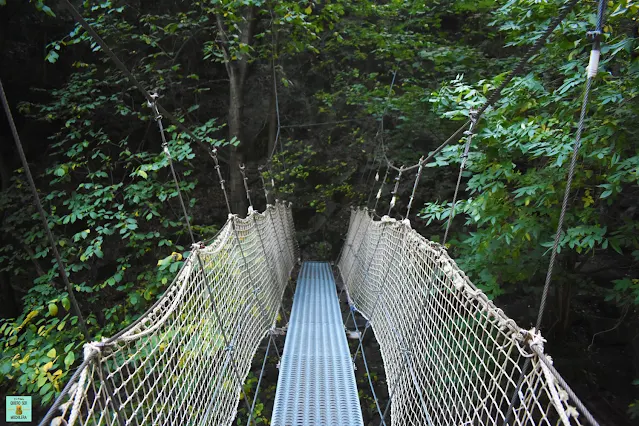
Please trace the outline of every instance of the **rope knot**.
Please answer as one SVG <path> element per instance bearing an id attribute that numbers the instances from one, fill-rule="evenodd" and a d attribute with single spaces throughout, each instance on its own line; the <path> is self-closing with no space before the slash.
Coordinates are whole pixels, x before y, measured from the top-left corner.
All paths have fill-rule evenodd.
<path id="1" fill-rule="evenodd" d="M 386 223 L 396 222 L 395 221 L 395 219 L 391 218 L 389 215 L 385 215 L 381 218 L 381 222 Z"/>
<path id="2" fill-rule="evenodd" d="M 157 99 L 159 98 L 159 94 L 156 92 L 149 94 L 151 101 L 147 100 L 147 105 L 152 108 L 157 105 Z"/>
<path id="3" fill-rule="evenodd" d="M 94 356 L 95 355 L 100 355 L 105 346 L 104 342 L 103 341 L 101 342 L 90 342 L 85 344 L 83 349 L 84 359 L 88 359 Z"/>
<path id="4" fill-rule="evenodd" d="M 543 351 L 543 346 L 546 340 L 541 334 L 540 330 L 536 330 L 534 326 L 531 330 L 525 332 L 526 335 L 525 340 L 531 348 L 537 346 Z"/>
<path id="5" fill-rule="evenodd" d="M 169 149 L 168 144 L 169 143 L 165 142 L 161 144 L 164 152 L 167 157 L 171 157 Z"/>
<path id="6" fill-rule="evenodd" d="M 198 250 L 204 249 L 207 246 L 203 243 L 205 242 L 200 241 L 192 244 L 191 247 L 193 251 Z"/>
<path id="7" fill-rule="evenodd" d="M 162 119 L 163 118 L 161 114 L 159 112 L 157 104 L 157 100 L 159 97 L 159 93 L 155 92 L 149 95 L 151 99 L 152 100 L 147 100 L 147 104 L 152 110 L 155 115 L 155 120 L 158 121 Z"/>
<path id="8" fill-rule="evenodd" d="M 531 349 L 537 346 L 543 353 L 543 344 L 547 341 L 542 336 L 540 332 L 534 327 L 529 330 L 521 329 L 518 334 L 516 333 L 512 336 L 515 340 L 520 342 L 526 347 Z M 515 344 L 521 355 L 527 358 L 531 358 L 535 356 L 535 350 L 528 353 L 518 344 Z"/>
<path id="9" fill-rule="evenodd" d="M 471 122 L 473 125 L 477 123 L 478 117 L 478 110 L 474 108 L 470 108 L 469 111 L 469 118 L 471 121 Z"/>

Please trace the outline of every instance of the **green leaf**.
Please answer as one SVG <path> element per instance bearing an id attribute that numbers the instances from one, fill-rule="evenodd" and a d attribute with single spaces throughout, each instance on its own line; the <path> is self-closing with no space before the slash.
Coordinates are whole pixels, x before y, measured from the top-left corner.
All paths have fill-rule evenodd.
<path id="1" fill-rule="evenodd" d="M 49 6 L 43 5 L 42 7 L 42 11 L 46 13 L 48 15 L 52 17 L 56 17 L 55 13 L 53 12 Z"/>
<path id="2" fill-rule="evenodd" d="M 57 349 L 53 348 L 47 352 L 47 356 L 50 358 L 55 358 L 56 356 L 56 350 Z"/>
<path id="3" fill-rule="evenodd" d="M 45 375 L 43 375 L 39 377 L 37 383 L 37 387 L 40 388 L 47 382 L 47 376 Z"/>
<path id="4" fill-rule="evenodd" d="M 52 388 L 52 384 L 50 382 L 46 382 L 43 387 L 40 389 L 39 393 L 40 395 L 44 395 L 46 393 Z"/>
<path id="5" fill-rule="evenodd" d="M 63 298 L 61 302 L 65 310 L 69 311 L 70 309 L 70 300 L 67 298 Z"/>
<path id="6" fill-rule="evenodd" d="M 59 56 L 59 55 L 56 51 L 52 50 L 50 50 L 45 58 L 45 60 L 49 62 L 50 63 L 54 63 L 58 60 Z"/>
<path id="7" fill-rule="evenodd" d="M 75 360 L 75 356 L 73 352 L 68 352 L 64 359 L 64 363 L 67 368 L 68 368 L 73 364 Z"/>
<path id="8" fill-rule="evenodd" d="M 147 179 L 148 175 L 147 174 L 144 170 L 139 170 L 138 173 L 138 175 L 142 177 L 143 179 Z"/>
<path id="9" fill-rule="evenodd" d="M 48 305 L 48 310 L 50 315 L 52 316 L 56 316 L 58 312 L 58 308 L 56 304 L 54 303 L 52 303 Z"/>

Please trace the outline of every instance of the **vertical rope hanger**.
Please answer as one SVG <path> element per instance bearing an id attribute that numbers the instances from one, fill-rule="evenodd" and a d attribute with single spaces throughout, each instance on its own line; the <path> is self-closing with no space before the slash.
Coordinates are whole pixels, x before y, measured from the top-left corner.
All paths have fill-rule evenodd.
<path id="1" fill-rule="evenodd" d="M 266 202 L 266 209 L 268 209 L 269 203 L 269 193 L 263 174 L 264 165 L 258 166 L 258 170 L 263 189 Z M 274 221 L 272 215 L 269 215 L 269 219 L 274 230 L 277 244 L 279 252 L 282 253 L 283 251 L 279 239 L 279 233 Z M 281 311 L 284 315 L 285 324 L 289 322 L 284 311 L 281 306 Z"/>
<path id="2" fill-rule="evenodd" d="M 554 239 L 552 251 L 539 310 L 536 326 L 537 330 L 540 328 L 543 317 L 545 307 L 553 272 L 554 265 L 558 250 L 559 241 L 562 234 L 562 229 L 566 212 L 568 207 L 572 182 L 576 167 L 577 160 L 582 142 L 581 138 L 585 127 L 585 121 L 588 109 L 589 97 L 593 80 L 597 76 L 601 49 L 601 39 L 603 28 L 605 8 L 605 0 L 599 0 L 596 27 L 594 31 L 588 31 L 587 36 L 592 39 L 592 45 L 589 62 L 587 69 L 587 78 L 584 90 L 578 125 L 575 137 L 575 141 L 566 181 L 566 185 L 559 218 Z"/>
<path id="3" fill-rule="evenodd" d="M 396 195 L 403 170 L 405 169 L 401 166 L 397 175 L 394 189 L 392 193 L 393 195 L 391 200 L 389 203 L 389 208 L 388 215 L 389 215 L 396 202 Z M 381 297 L 382 289 L 380 288 L 377 293 L 370 315 L 370 319 L 372 320 L 373 316 L 376 312 L 377 307 Z M 361 348 L 363 352 L 363 340 L 367 332 L 370 327 L 366 327 L 353 357 L 353 361 L 354 363 Z M 376 252 L 387 228 L 390 224 L 386 223 L 382 230 L 381 235 L 377 242 L 374 252 Z M 386 269 L 384 276 L 381 282 L 384 283 L 391 271 L 391 264 Z M 372 263 L 372 257 L 364 277 L 364 281 L 367 279 Z M 369 226 L 374 220 L 369 220 Z M 405 239 L 402 237 L 403 244 L 405 244 Z M 403 231 L 407 230 L 404 226 Z M 381 223 L 385 223 L 383 219 Z M 366 230 L 363 232 L 367 232 L 367 228 Z"/>
<path id="4" fill-rule="evenodd" d="M 263 173 L 264 166 L 259 164 L 258 168 L 258 172 L 262 185 L 265 198 L 266 205 L 268 206 L 269 204 L 269 192 L 264 179 Z"/>
<path id="5" fill-rule="evenodd" d="M 266 207 L 268 210 L 269 202 L 269 192 L 263 174 L 264 165 L 260 165 L 258 168 L 259 174 L 263 189 L 266 202 Z M 269 220 L 270 220 L 274 230 L 279 251 L 282 253 L 283 251 L 279 239 L 279 233 L 274 221 L 272 215 L 269 215 Z M 273 189 L 275 186 L 273 180 L 271 179 Z M 282 312 L 286 318 L 283 308 Z M 280 221 L 283 227 L 283 223 L 281 219 Z M 291 249 L 287 241 L 288 248 Z M 285 319 L 286 323 L 288 323 L 288 319 Z"/>
<path id="6" fill-rule="evenodd" d="M 253 288 L 252 292 L 257 303 L 261 314 L 267 325 L 271 329 L 273 328 L 271 324 L 268 324 L 268 318 L 264 307 L 257 294 L 257 290 L 255 286 L 255 282 L 250 269 L 243 249 L 240 243 L 239 234 L 235 225 L 234 219 L 231 224 L 244 264 L 246 270 L 250 280 L 253 284 Z M 247 200 L 249 204 L 249 215 L 251 215 L 254 211 L 247 180 L 244 163 L 239 166 L 243 178 L 243 182 L 246 193 Z M 216 168 L 220 182 L 221 187 L 224 193 L 225 198 L 230 218 L 232 215 L 229 202 L 221 172 L 218 162 L 216 160 Z M 255 216 L 253 216 L 260 241 L 263 250 L 266 254 L 265 245 L 259 227 L 256 222 Z M 274 348 L 279 359 L 281 359 L 277 345 L 273 342 Z M 274 269 L 267 259 L 267 265 L 270 270 L 274 272 Z M 273 340 L 272 334 L 269 330 L 269 340 Z"/>
<path id="7" fill-rule="evenodd" d="M 257 222 L 252 202 L 250 195 L 250 190 L 248 184 L 248 179 L 246 175 L 244 163 L 239 166 L 243 178 L 244 186 L 249 207 L 248 212 L 250 216 L 252 216 L 253 220 L 263 252 L 265 253 L 265 258 L 268 268 L 271 272 L 272 278 L 277 283 L 277 278 L 275 275 L 276 272 L 269 259 L 268 256 L 260 228 Z M 279 351 L 276 344 L 273 342 L 276 351 L 279 359 L 281 359 Z M 269 334 L 269 339 L 272 340 L 273 339 L 271 331 Z M 271 327 L 271 330 L 274 326 L 274 323 Z M 248 264 L 246 264 L 247 269 L 248 269 Z M 255 295 L 257 299 L 257 294 L 255 294 Z M 278 244 L 279 247 L 279 241 Z"/>
<path id="8" fill-rule="evenodd" d="M 455 214 L 455 211 L 458 193 L 460 187 L 462 175 L 466 164 L 473 136 L 474 136 L 478 118 L 477 111 L 472 109 L 469 112 L 470 126 L 468 130 L 463 133 L 467 136 L 467 138 L 462 156 L 457 182 L 455 188 L 454 195 L 445 232 L 441 246 L 445 246 L 448 236 L 450 227 Z"/>
<path id="9" fill-rule="evenodd" d="M 240 164 L 240 169 L 243 179 L 247 200 L 249 204 L 248 214 L 253 217 L 253 221 L 264 253 L 268 268 L 271 272 L 272 279 L 277 282 L 276 270 L 272 265 L 269 259 L 261 232 L 255 216 L 246 174 L 244 164 Z M 278 361 L 281 361 L 281 355 L 276 343 L 275 343 L 272 331 L 275 324 L 271 324 L 271 328 L 268 332 L 268 342 L 266 351 L 264 356 L 259 378 L 249 413 L 247 425 L 250 425 L 253 415 L 256 403 L 270 348 L 272 343 L 276 353 Z M 244 256 L 243 250 L 239 244 L 239 237 L 235 228 L 233 226 L 242 254 L 248 272 L 248 264 Z M 253 294 L 260 305 L 260 310 L 265 311 L 257 295 L 257 292 L 254 286 Z M 267 201 L 268 205 L 268 194 L 266 191 Z M 268 319 L 265 312 L 264 313 L 265 319 Z M 278 241 L 278 245 L 281 253 L 281 248 Z M 275 322 L 278 321 L 276 317 Z"/>
<path id="10" fill-rule="evenodd" d="M 550 259 L 535 327 L 532 332 L 538 331 L 541 326 L 552 279 L 554 265 L 558 250 L 559 242 L 563 233 L 562 229 L 570 197 L 571 187 L 581 143 L 581 138 L 585 125 L 585 121 L 588 109 L 589 97 L 593 80 L 597 76 L 601 49 L 601 39 L 605 15 L 605 0 L 598 0 L 596 30 L 587 32 L 587 36 L 592 39 L 592 46 L 588 66 L 586 71 L 587 75 L 584 89 L 579 118 L 571 160 L 568 170 L 564 195 L 556 230 Z M 503 426 L 508 425 L 514 409 L 520 398 L 519 394 L 525 377 L 531 366 L 531 359 L 527 358 L 525 362 L 511 399 L 504 421 Z M 587 409 L 579 402 L 580 408 L 591 425 L 598 426 L 598 423 Z M 579 400 L 570 387 L 564 382 L 564 389 L 575 402 Z M 543 362 L 547 361 L 539 354 L 537 347 L 530 347 Z"/>
<path id="11" fill-rule="evenodd" d="M 382 160 L 380 157 L 378 164 L 375 176 L 374 178 L 375 182 L 378 182 L 380 177 L 379 172 L 382 164 Z M 366 204 L 367 208 L 369 206 L 372 196 L 374 192 L 374 184 L 373 184 L 370 189 L 368 198 Z M 368 177 L 367 179 L 367 184 L 368 182 Z"/>
<path id="12" fill-rule="evenodd" d="M 387 167 L 379 189 L 376 196 L 376 201 L 373 210 L 373 216 L 377 216 L 377 207 L 380 200 L 382 196 L 384 186 L 390 170 L 390 167 Z M 360 249 L 364 243 L 363 238 L 360 245 L 355 252 L 355 258 L 358 258 Z M 349 277 L 356 263 L 357 262 L 353 262 L 348 272 Z M 366 228 L 364 232 L 366 232 L 373 220 L 367 222 Z M 368 271 L 370 268 L 370 264 L 367 268 L 365 275 L 365 279 L 368 275 Z M 356 234 L 359 229 L 361 225 L 361 220 L 356 229 Z M 376 245 L 376 250 L 381 240 L 381 236 Z M 378 175 L 376 175 L 376 180 L 378 179 Z M 352 246 L 348 248 L 352 250 Z M 344 244 L 342 250 L 342 252 L 344 248 Z"/>
<path id="13" fill-rule="evenodd" d="M 383 189 L 385 185 L 390 170 L 392 165 L 392 162 L 389 167 L 388 165 L 387 167 L 384 176 L 381 182 L 380 187 L 376 195 L 376 202 L 375 202 L 373 210 L 374 214 L 376 214 L 379 201 L 381 198 L 383 194 Z"/>
<path id="14" fill-rule="evenodd" d="M 391 166 L 387 166 L 384 176 L 380 184 L 380 187 L 376 195 L 376 201 L 373 210 L 373 217 L 377 216 L 377 207 L 383 193 L 383 189 L 385 185 Z M 359 253 L 364 243 L 364 239 L 363 238 L 360 244 L 354 254 L 355 259 L 359 259 Z M 357 262 L 352 262 L 348 272 L 347 276 L 351 276 L 350 275 Z M 381 234 L 375 246 L 376 251 L 382 238 L 384 230 Z M 366 233 L 372 222 L 372 220 L 366 222 L 367 224 L 364 233 Z M 365 280 L 367 276 L 371 266 L 369 263 L 364 276 Z M 361 226 L 362 221 L 359 221 L 356 229 L 354 234 L 357 234 L 357 232 Z M 345 245 L 344 243 L 338 257 L 341 258 Z M 375 177 L 376 182 L 379 178 L 378 172 Z M 346 321 L 347 323 L 349 316 L 343 324 L 346 326 Z M 352 251 L 352 245 L 348 247 Z M 342 289 L 345 290 L 346 286 Z M 350 302 L 350 295 L 349 300 Z"/>
<path id="15" fill-rule="evenodd" d="M 243 163 L 239 165 L 240 173 L 241 173 L 248 203 L 249 203 L 249 207 L 248 214 L 250 215 L 253 211 L 253 206 L 250 194 L 250 190 L 248 184 L 248 179 L 246 173 L 245 166 Z"/>
<path id="16" fill-rule="evenodd" d="M 0 82 L 0 93 L 3 107 L 11 129 L 12 135 L 32 193 L 34 201 L 47 236 L 49 243 L 54 255 L 60 276 L 67 290 L 70 301 L 74 311 L 78 318 L 78 322 L 81 330 L 85 338 L 86 342 L 91 342 L 92 338 L 86 323 L 74 294 L 73 288 L 71 284 L 63 261 L 58 251 L 56 241 L 49 226 L 46 213 L 43 207 L 24 152 L 23 148 L 9 105 L 1 79 Z"/>
<path id="17" fill-rule="evenodd" d="M 387 214 L 389 217 L 392 210 L 395 206 L 397 199 L 397 195 L 401 177 L 404 171 L 404 167 L 402 166 L 401 166 L 395 179 L 395 184 L 394 188 L 392 192 L 392 196 L 391 200 L 389 204 L 389 208 Z"/>
<path id="18" fill-rule="evenodd" d="M 187 210 L 184 203 L 172 158 L 166 138 L 161 115 L 158 109 L 156 101 L 158 95 L 153 93 L 152 101 L 147 103 L 152 109 L 158 126 L 162 141 L 162 148 L 170 167 L 173 180 L 175 185 L 187 228 L 192 242 L 192 251 L 195 255 L 200 269 L 202 273 L 214 316 L 220 330 L 230 361 L 233 372 L 240 386 L 242 382 L 233 355 L 233 344 L 229 339 L 215 301 L 199 250 L 203 247 L 203 243 L 196 242 L 191 226 Z M 216 152 L 212 156 L 215 162 L 218 173 L 221 177 Z M 228 198 L 224 190 L 226 202 L 230 212 L 230 207 L 228 203 Z M 246 408 L 250 410 L 248 403 L 245 399 Z"/>
<path id="19" fill-rule="evenodd" d="M 406 339 L 397 331 L 396 336 L 399 345 L 404 344 L 401 350 L 403 356 L 402 373 L 407 365 L 411 375 L 411 379 L 417 391 L 422 409 L 426 412 L 426 403 L 423 394 L 419 385 L 411 357 L 410 348 L 412 344 L 411 342 L 413 337 L 409 336 L 408 345 Z M 378 291 L 369 316 L 371 322 L 377 310 L 377 307 L 381 305 L 389 323 L 391 323 L 387 308 L 383 302 L 382 293 L 385 287 L 381 287 Z M 404 167 L 400 166 L 392 198 L 389 204 L 389 215 L 396 201 L 396 196 L 399 184 Z M 363 355 L 363 341 L 368 329 L 372 328 L 368 322 L 363 334 L 360 336 L 359 343 L 353 356 L 354 363 L 361 348 Z M 389 393 L 389 400 L 384 411 L 381 418 L 380 425 L 385 425 L 385 419 L 393 395 Z M 402 246 L 402 251 L 405 250 L 408 227 L 401 227 L 405 233 Z M 381 283 L 386 282 L 392 268 L 388 266 Z M 381 237 L 389 225 L 388 223 L 382 229 Z M 420 173 L 418 173 L 416 183 L 419 179 Z M 369 270 L 372 263 L 372 258 L 369 266 Z M 391 325 L 391 328 L 395 329 L 395 327 Z M 401 378 L 398 378 L 397 384 Z M 373 251 L 377 251 L 377 247 Z"/>
<path id="20" fill-rule="evenodd" d="M 422 161 L 423 161 L 423 157 L 421 157 L 419 163 L 418 171 L 415 180 L 412 191 L 407 208 L 406 215 L 406 219 L 408 219 L 410 214 L 411 208 L 413 203 L 417 188 L 419 184 L 421 176 L 423 170 L 423 166 Z"/>

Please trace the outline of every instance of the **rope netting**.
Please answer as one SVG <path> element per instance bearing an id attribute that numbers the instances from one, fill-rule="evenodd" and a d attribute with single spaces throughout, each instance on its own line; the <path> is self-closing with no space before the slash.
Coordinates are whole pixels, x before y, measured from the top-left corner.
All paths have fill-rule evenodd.
<path id="1" fill-rule="evenodd" d="M 56 403 L 52 425 L 229 425 L 235 417 L 242 388 L 259 344 L 275 325 L 282 297 L 298 255 L 290 205 L 277 202 L 275 206 L 268 206 L 264 213 L 250 212 L 245 220 L 232 215 L 214 240 L 207 246 L 194 247 L 177 276 L 160 300 L 136 322 L 112 338 L 86 345 L 84 361 Z"/>
<path id="2" fill-rule="evenodd" d="M 550 358 L 543 354 L 543 338 L 534 330 L 522 330 L 473 285 L 442 246 L 426 239 L 413 230 L 408 221 L 397 221 L 386 216 L 376 222 L 365 208 L 352 212 L 345 248 L 339 261 L 339 268 L 349 296 L 349 301 L 368 321 L 379 343 L 386 373 L 393 425 L 584 425 L 590 414 L 574 407 L 583 407 L 569 388 L 562 388 L 558 383 L 565 383 L 556 373 Z M 523 369 L 527 359 L 531 360 L 533 368 Z"/>

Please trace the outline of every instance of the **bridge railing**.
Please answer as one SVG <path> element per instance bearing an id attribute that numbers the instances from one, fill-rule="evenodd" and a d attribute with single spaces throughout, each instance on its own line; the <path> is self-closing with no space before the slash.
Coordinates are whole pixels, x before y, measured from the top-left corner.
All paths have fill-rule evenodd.
<path id="1" fill-rule="evenodd" d="M 391 401 L 391 420 L 396 425 L 579 425 L 585 421 L 576 408 L 581 403 L 570 398 L 554 374 L 550 359 L 543 354 L 543 340 L 540 334 L 520 328 L 489 300 L 484 293 L 475 287 L 442 246 L 426 239 L 413 230 L 408 221 L 398 221 L 385 217 L 380 221 L 374 220 L 365 208 L 352 212 L 348 236 L 338 265 L 351 302 L 369 320 L 381 349 Z"/>
<path id="2" fill-rule="evenodd" d="M 86 345 L 83 362 L 41 425 L 215 425 L 230 424 L 235 417 L 242 387 L 259 344 L 275 323 L 284 290 L 298 255 L 290 205 L 278 202 L 263 213 L 251 212 L 245 220 L 232 215 L 209 246 L 195 247 L 172 283 L 157 303 L 139 319 L 112 338 Z"/>

